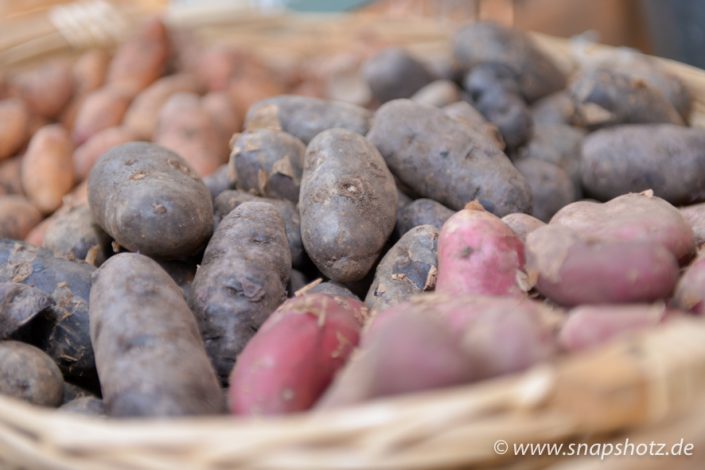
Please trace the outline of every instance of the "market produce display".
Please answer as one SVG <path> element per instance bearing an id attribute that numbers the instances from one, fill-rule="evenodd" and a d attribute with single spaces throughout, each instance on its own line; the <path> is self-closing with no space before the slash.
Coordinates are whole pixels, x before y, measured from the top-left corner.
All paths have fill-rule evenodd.
<path id="1" fill-rule="evenodd" d="M 280 70 L 247 52 L 227 45 L 205 46 L 185 40 L 153 18 L 111 54 L 91 50 L 74 59 L 52 59 L 37 67 L 8 74 L 0 96 L 0 392 L 63 413 L 120 417 L 164 417 L 223 414 L 270 415 L 327 410 L 383 397 L 480 382 L 557 361 L 676 319 L 705 313 L 705 258 L 698 251 L 705 237 L 705 129 L 687 126 L 693 105 L 687 87 L 656 62 L 637 53 L 608 55 L 565 71 L 525 33 L 482 21 L 461 28 L 448 44 L 449 57 L 442 66 L 401 47 L 370 49 L 358 72 L 369 98 L 366 103 L 331 100 L 321 88 L 307 83 L 298 69 Z"/>

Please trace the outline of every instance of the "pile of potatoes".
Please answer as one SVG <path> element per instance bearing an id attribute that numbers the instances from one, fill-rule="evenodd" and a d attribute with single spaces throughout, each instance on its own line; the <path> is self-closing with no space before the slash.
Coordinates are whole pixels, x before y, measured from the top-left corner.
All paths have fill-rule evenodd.
<path id="1" fill-rule="evenodd" d="M 705 130 L 687 127 L 693 101 L 684 85 L 653 60 L 630 50 L 600 54 L 566 74 L 523 33 L 488 23 L 473 23 L 453 36 L 451 60 L 428 62 L 396 47 L 372 52 L 358 71 L 371 97 L 365 106 L 330 99 L 295 72 L 280 73 L 251 55 L 228 46 L 200 47 L 152 19 L 112 54 L 89 50 L 73 62 L 57 60 L 4 76 L 0 90 L 0 393 L 69 412 L 120 417 L 220 414 L 267 415 L 340 407 L 380 397 L 470 383 L 517 372 L 674 319 L 705 314 L 705 258 L 696 254 L 705 237 Z"/>

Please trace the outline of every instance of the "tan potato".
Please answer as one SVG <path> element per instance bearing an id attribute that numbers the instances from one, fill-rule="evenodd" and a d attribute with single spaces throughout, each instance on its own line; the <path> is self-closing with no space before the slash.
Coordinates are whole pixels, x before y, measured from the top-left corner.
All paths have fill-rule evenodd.
<path id="1" fill-rule="evenodd" d="M 47 214 L 53 212 L 61 205 L 63 196 L 69 192 L 74 184 L 75 180 L 72 156 L 73 147 L 66 131 L 60 125 L 50 125 L 42 128 L 33 136 L 28 149 L 22 161 L 21 176 L 22 185 L 29 200 L 43 213 Z"/>
<path id="2" fill-rule="evenodd" d="M 100 49 L 91 49 L 80 56 L 74 64 L 72 69 L 75 86 L 75 94 L 78 96 L 84 95 L 100 88 L 105 83 L 110 57 L 106 52 Z"/>
<path id="3" fill-rule="evenodd" d="M 48 119 L 55 118 L 61 113 L 73 94 L 73 82 L 70 64 L 66 60 L 57 60 L 50 61 L 39 67 L 20 73 L 13 78 L 12 85 L 16 92 L 25 102 L 32 113 Z"/>
<path id="4" fill-rule="evenodd" d="M 196 93 L 200 90 L 197 80 L 191 74 L 177 74 L 159 79 L 139 94 L 131 104 L 125 116 L 124 125 L 141 139 L 150 139 L 154 136 L 157 126 L 160 111 L 172 95 L 182 92 L 189 93 Z"/>
<path id="5" fill-rule="evenodd" d="M 98 132 L 76 149 L 73 155 L 73 162 L 77 179 L 81 181 L 86 179 L 94 165 L 103 154 L 115 147 L 138 139 L 137 135 L 130 130 L 124 127 L 111 127 Z"/>
<path id="6" fill-rule="evenodd" d="M 23 189 L 21 185 L 21 174 L 22 156 L 17 156 L 0 162 L 0 195 L 13 194 L 23 194 Z"/>
<path id="7" fill-rule="evenodd" d="M 83 103 L 77 114 L 72 135 L 73 140 L 76 145 L 80 145 L 99 132 L 108 128 L 118 126 L 122 121 L 132 98 L 127 94 L 115 88 L 106 87 L 89 94 Z"/>
<path id="8" fill-rule="evenodd" d="M 21 148 L 27 141 L 29 137 L 29 112 L 26 106 L 22 100 L 14 98 L 11 98 L 0 101 L 0 161 L 11 156 Z"/>
<path id="9" fill-rule="evenodd" d="M 170 48 L 168 31 L 162 21 L 156 17 L 145 23 L 136 34 L 119 48 L 110 64 L 107 83 L 134 96 L 160 77 L 163 72 L 169 57 Z"/>
<path id="10" fill-rule="evenodd" d="M 241 129 L 242 125 L 242 112 L 233 105 L 227 92 L 210 92 L 202 98 L 201 103 L 203 108 L 210 116 L 220 134 L 222 141 L 229 142 L 233 135 Z"/>
<path id="11" fill-rule="evenodd" d="M 170 97 L 160 112 L 158 124 L 154 142 L 175 152 L 184 158 L 200 177 L 206 176 L 216 171 L 228 158 L 227 140 L 223 139 L 210 114 L 204 109 L 198 96 L 190 93 L 179 93 Z"/>
<path id="12" fill-rule="evenodd" d="M 42 216 L 38 209 L 24 197 L 16 195 L 0 196 L 0 238 L 6 238 L 18 240 L 22 240 L 27 236 L 31 229 L 41 222 Z"/>

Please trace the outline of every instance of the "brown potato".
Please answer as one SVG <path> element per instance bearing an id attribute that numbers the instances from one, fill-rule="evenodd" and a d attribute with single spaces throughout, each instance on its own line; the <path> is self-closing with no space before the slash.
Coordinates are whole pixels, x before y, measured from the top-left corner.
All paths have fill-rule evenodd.
<path id="1" fill-rule="evenodd" d="M 363 67 L 363 75 L 375 99 L 381 103 L 400 98 L 409 98 L 415 93 L 433 80 L 433 76 L 423 63 L 402 48 L 387 48 L 367 60 Z"/>
<path id="2" fill-rule="evenodd" d="M 94 266 L 100 266 L 111 253 L 110 245 L 111 239 L 103 230 L 94 223 L 88 204 L 71 208 L 56 217 L 53 224 L 46 231 L 44 237 L 44 246 L 56 256 L 72 260 L 84 261 Z"/>
<path id="3" fill-rule="evenodd" d="M 33 346 L 15 341 L 1 341 L 0 346 L 0 394 L 7 395 L 24 400 L 35 405 L 51 407 L 55 407 L 61 404 L 63 392 L 63 379 L 60 371 L 52 359 L 45 354 L 39 349 Z"/>
<path id="4" fill-rule="evenodd" d="M 161 76 L 169 57 L 170 49 L 170 41 L 169 34 L 163 22 L 156 17 L 145 22 L 132 37 L 121 45 L 115 54 L 109 66 L 107 82 L 116 89 L 120 89 L 124 92 L 133 97 Z"/>
<path id="5" fill-rule="evenodd" d="M 73 75 L 75 86 L 75 95 L 78 96 L 84 95 L 100 88 L 104 85 L 106 79 L 110 58 L 106 51 L 99 49 L 91 49 L 80 56 L 73 65 Z"/>
<path id="6" fill-rule="evenodd" d="M 73 160 L 76 176 L 79 181 L 84 181 L 88 176 L 91 170 L 101 156 L 113 148 L 132 141 L 138 140 L 138 136 L 125 127 L 110 127 L 96 133 L 89 139 L 75 150 L 73 154 Z"/>
<path id="7" fill-rule="evenodd" d="M 23 335 L 23 329 L 31 328 L 33 321 L 39 318 L 41 313 L 54 305 L 55 301 L 46 293 L 36 288 L 23 284 L 12 282 L 0 282 L 0 299 L 2 299 L 2 304 L 0 308 L 0 341 L 11 338 L 18 339 L 22 339 Z"/>
<path id="8" fill-rule="evenodd" d="M 142 91 L 131 104 L 124 118 L 124 126 L 141 139 L 152 139 L 156 132 L 160 111 L 172 95 L 179 93 L 197 93 L 199 89 L 197 80 L 191 75 L 182 73 L 161 78 Z"/>
<path id="9" fill-rule="evenodd" d="M 32 137 L 27 152 L 22 160 L 21 177 L 23 188 L 29 200 L 43 213 L 47 214 L 53 212 L 61 205 L 63 196 L 69 192 L 74 184 L 75 180 L 72 156 L 73 148 L 69 137 L 65 130 L 59 125 L 50 125 L 42 128 Z"/>
<path id="10" fill-rule="evenodd" d="M 24 197 L 17 195 L 0 196 L 0 238 L 5 238 L 18 240 L 22 240 L 27 236 L 31 229 L 41 222 L 42 215 L 37 208 Z"/>
<path id="11" fill-rule="evenodd" d="M 531 109 L 533 120 L 535 124 L 559 125 L 573 125 L 578 123 L 576 106 L 570 94 L 565 90 L 561 90 L 545 97 L 537 101 L 533 104 Z"/>
<path id="12" fill-rule="evenodd" d="M 199 176 L 204 177 L 216 171 L 228 158 L 227 140 L 222 138 L 219 130 L 210 114 L 206 111 L 197 95 L 189 93 L 178 93 L 171 96 L 160 112 L 154 142 L 179 154 L 196 172 Z"/>
<path id="13" fill-rule="evenodd" d="M 0 101 L 0 140 L 0 160 L 4 160 L 13 155 L 26 143 L 29 137 L 29 112 L 26 106 L 22 100 L 14 98 L 10 98 Z"/>
<path id="14" fill-rule="evenodd" d="M 210 92 L 203 97 L 201 101 L 203 108 L 210 116 L 216 127 L 219 132 L 221 140 L 225 142 L 229 142 L 235 133 L 241 130 L 242 124 L 242 112 L 233 105 L 227 92 Z"/>
<path id="15" fill-rule="evenodd" d="M 68 61 L 60 59 L 56 59 L 47 62 L 40 66 L 18 74 L 12 80 L 12 85 L 15 89 L 17 94 L 24 100 L 32 114 L 36 114 L 47 119 L 54 119 L 61 113 L 73 94 L 73 79 L 70 65 Z"/>
<path id="16" fill-rule="evenodd" d="M 73 141 L 77 145 L 81 145 L 97 133 L 108 128 L 120 125 L 131 101 L 131 97 L 127 94 L 115 88 L 105 87 L 90 93 L 82 103 L 75 120 L 72 136 Z"/>
<path id="17" fill-rule="evenodd" d="M 11 195 L 15 194 L 20 195 L 24 193 L 21 183 L 21 178 L 22 156 L 16 156 L 0 162 L 0 195 Z"/>

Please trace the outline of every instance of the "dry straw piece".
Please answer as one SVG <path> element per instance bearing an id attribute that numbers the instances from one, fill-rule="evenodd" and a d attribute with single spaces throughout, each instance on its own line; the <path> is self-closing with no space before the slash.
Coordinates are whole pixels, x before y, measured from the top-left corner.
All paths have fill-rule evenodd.
<path id="1" fill-rule="evenodd" d="M 0 468 L 105 469 L 350 469 L 491 467 L 583 469 L 664 468 L 705 468 L 705 322 L 692 319 L 674 321 L 641 335 L 632 336 L 601 349 L 540 366 L 525 373 L 468 386 L 376 401 L 346 409 L 264 419 L 218 418 L 159 421 L 126 421 L 83 417 L 37 408 L 10 398 L 0 397 Z M 168 13 L 170 25 L 193 28 L 207 41 L 243 44 L 271 61 L 292 60 L 345 49 L 360 38 L 412 48 L 417 54 L 449 54 L 448 41 L 454 27 L 432 19 L 381 19 L 364 15 L 328 16 L 259 16 L 230 9 L 197 7 Z M 0 64 L 19 68 L 50 54 L 72 54 L 76 47 L 95 45 L 107 47 L 123 34 L 122 27 L 152 10 L 121 9 L 109 25 L 105 23 L 115 5 L 90 3 L 30 15 L 32 27 L 17 23 L 0 42 Z M 499 456 L 492 447 L 500 438 L 509 444 L 535 442 L 598 442 L 624 439 L 625 435 L 637 442 L 676 442 L 682 438 L 696 445 L 693 458 L 582 458 L 514 457 L 511 452 Z M 705 126 L 705 72 L 663 59 L 665 67 L 682 78 L 695 96 L 694 124 Z M 570 42 L 535 34 L 536 41 L 567 71 L 574 67 Z M 86 18 L 95 20 L 88 33 L 75 33 Z M 4 28 L 12 18 L 0 22 Z M 592 46 L 596 52 L 605 46 Z"/>

